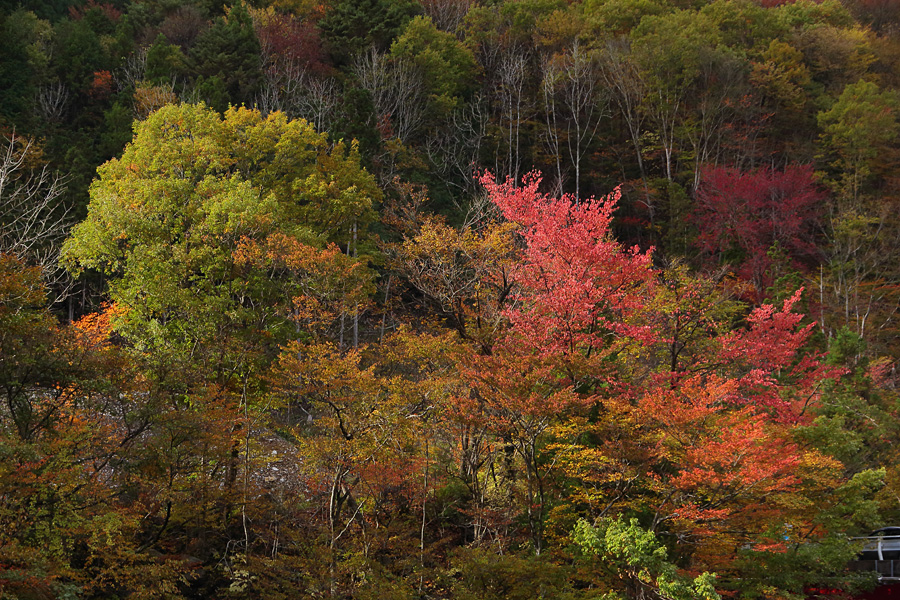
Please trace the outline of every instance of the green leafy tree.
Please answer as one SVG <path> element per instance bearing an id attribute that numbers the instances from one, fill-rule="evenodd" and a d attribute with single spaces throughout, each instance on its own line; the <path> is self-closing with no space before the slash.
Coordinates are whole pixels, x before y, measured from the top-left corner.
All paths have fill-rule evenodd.
<path id="1" fill-rule="evenodd" d="M 353 232 L 363 250 L 377 189 L 371 176 L 362 169 L 355 146 L 332 144 L 305 121 L 290 121 L 281 112 L 262 117 L 258 111 L 231 108 L 222 116 L 204 105 L 167 105 L 136 126 L 134 139 L 120 157 L 103 165 L 92 187 L 87 219 L 74 229 L 64 248 L 64 259 L 71 270 L 96 269 L 106 275 L 115 315 L 111 325 L 137 366 L 139 387 L 135 395 L 154 408 L 141 456 L 127 463 L 129 488 L 159 500 L 139 534 L 146 546 L 180 544 L 162 536 L 170 530 L 206 531 L 224 546 L 228 540 L 240 539 L 243 553 L 251 553 L 251 512 L 252 489 L 251 476 L 259 461 L 254 458 L 255 432 L 268 417 L 267 372 L 282 345 L 290 340 L 335 339 L 342 317 L 367 301 L 373 279 L 364 259 L 346 255 L 332 242 L 351 243 Z"/>
<path id="2" fill-rule="evenodd" d="M 774 10 L 778 20 L 788 27 L 802 29 L 823 25 L 828 25 L 836 27 L 847 27 L 852 26 L 854 22 L 851 14 L 841 2 L 834 0 L 826 0 L 822 2 L 816 2 L 809 0 L 798 0 L 800 1 L 785 3 Z"/>
<path id="3" fill-rule="evenodd" d="M 249 103 L 262 79 L 262 61 L 260 53 L 260 45 L 255 33 L 250 15 L 243 4 L 238 4 L 229 10 L 226 16 L 218 18 L 209 29 L 200 34 L 189 54 L 192 73 L 208 81 L 212 78 L 220 78 L 231 102 L 237 104 L 242 102 Z"/>
<path id="4" fill-rule="evenodd" d="M 459 106 L 473 86 L 477 67 L 473 52 L 455 38 L 452 34 L 438 30 L 429 17 L 420 16 L 413 19 L 391 46 L 391 55 L 396 58 L 409 59 L 421 69 L 434 111 L 440 114 L 445 114 Z"/>
<path id="5" fill-rule="evenodd" d="M 897 119 L 897 112 L 900 108 L 900 101 L 893 90 L 881 90 L 877 84 L 863 79 L 846 86 L 838 99 L 829 110 L 821 112 L 818 117 L 824 156 L 833 170 L 830 179 L 836 191 L 843 197 L 853 202 L 858 201 L 881 167 L 885 166 L 883 159 L 900 132 L 900 124 Z"/>
<path id="6" fill-rule="evenodd" d="M 745 3 L 726 0 L 717 0 L 704 5 L 699 12 L 713 20 L 721 34 L 723 43 L 733 49 L 746 52 L 749 57 L 756 57 L 765 50 L 772 40 L 788 36 L 786 26 L 778 21 L 774 12 L 756 3 Z"/>
<path id="7" fill-rule="evenodd" d="M 582 520 L 577 523 L 573 532 L 573 540 L 584 552 L 601 558 L 608 572 L 606 582 L 614 582 L 612 592 L 626 593 L 629 598 L 643 598 L 649 593 L 676 600 L 716 600 L 720 598 L 714 587 L 715 575 L 705 572 L 692 579 L 678 570 L 675 564 L 668 560 L 666 548 L 657 539 L 654 533 L 641 527 L 636 519 L 625 520 L 619 518 L 601 520 L 596 526 Z"/>
<path id="8" fill-rule="evenodd" d="M 683 10 L 664 15 L 644 17 L 630 35 L 634 55 L 647 90 L 644 100 L 645 109 L 653 125 L 663 152 L 664 175 L 671 182 L 676 174 L 680 136 L 680 128 L 685 122 L 688 105 L 693 95 L 701 91 L 702 86 L 698 86 L 707 66 L 716 59 L 714 49 L 720 44 L 720 35 L 713 21 L 705 15 Z"/>
<path id="9" fill-rule="evenodd" d="M 36 28 L 31 26 L 40 23 L 32 13 L 18 11 L 10 15 L 0 14 L 0 31 L 5 42 L 0 46 L 0 118 L 9 123 L 19 124 L 28 110 L 29 97 L 35 92 L 35 75 L 29 48 L 35 41 Z"/>
<path id="10" fill-rule="evenodd" d="M 530 44 L 537 31 L 537 26 L 540 20 L 559 10 L 564 10 L 568 4 L 562 0 L 507 0 L 499 4 L 499 13 L 508 42 L 515 44 Z"/>
<path id="11" fill-rule="evenodd" d="M 94 77 L 96 71 L 110 68 L 111 64 L 110 58 L 97 32 L 92 29 L 88 21 L 61 20 L 55 27 L 54 34 L 53 62 L 57 76 L 74 90 L 86 92 Z"/>
<path id="12" fill-rule="evenodd" d="M 339 64 L 345 64 L 356 55 L 373 47 L 379 51 L 386 51 L 412 17 L 421 11 L 419 3 L 412 0 L 339 0 L 333 3 L 319 25 L 334 60 Z"/>
<path id="13" fill-rule="evenodd" d="M 154 42 L 147 50 L 144 80 L 155 85 L 171 84 L 175 77 L 184 70 L 184 56 L 179 47 L 168 42 L 163 34 L 159 34 Z"/>
<path id="14" fill-rule="evenodd" d="M 809 90 L 812 82 L 808 67 L 804 64 L 802 53 L 788 43 L 774 38 L 758 60 L 754 62 L 752 67 L 751 80 L 756 87 L 766 105 L 775 109 L 774 117 L 777 121 L 777 125 L 787 133 L 791 128 L 796 129 L 798 120 L 803 118 L 806 105 L 810 98 Z"/>
<path id="15" fill-rule="evenodd" d="M 647 15 L 660 15 L 666 11 L 665 5 L 657 0 L 614 0 L 607 2 L 596 0 L 587 0 L 581 4 L 581 8 L 589 24 L 595 31 L 607 34 L 626 34 L 639 24 L 642 18 Z"/>
<path id="16" fill-rule="evenodd" d="M 312 247 L 328 242 L 348 243 L 353 233 L 364 239 L 372 203 L 379 194 L 370 176 L 361 168 L 355 147 L 330 146 L 323 135 L 315 132 L 305 121 L 288 121 L 280 112 L 263 119 L 257 111 L 230 109 L 223 118 L 201 104 L 164 107 L 137 126 L 134 139 L 121 158 L 112 160 L 99 169 L 99 179 L 93 184 L 87 219 L 75 228 L 65 247 L 65 259 L 71 269 L 96 268 L 108 274 L 112 300 L 128 309 L 118 325 L 121 333 L 150 357 L 158 353 L 196 362 L 200 351 L 211 361 L 204 372 L 227 378 L 233 369 L 247 369 L 249 357 L 266 345 L 285 340 L 288 312 L 270 278 L 247 261 L 238 264 L 238 252 L 266 243 L 271 236 L 281 233 Z"/>
<path id="17" fill-rule="evenodd" d="M 835 309 L 826 321 L 835 331 L 846 325 L 860 336 L 881 329 L 889 322 L 896 296 L 892 288 L 898 277 L 896 262 L 887 248 L 896 234 L 895 204 L 886 181 L 897 163 L 896 141 L 900 130 L 897 114 L 900 104 L 896 92 L 865 80 L 847 85 L 830 109 L 819 113 L 821 157 L 828 163 L 822 177 L 834 192 L 828 223 L 829 244 L 827 250 L 829 285 L 823 288 L 823 294 Z"/>

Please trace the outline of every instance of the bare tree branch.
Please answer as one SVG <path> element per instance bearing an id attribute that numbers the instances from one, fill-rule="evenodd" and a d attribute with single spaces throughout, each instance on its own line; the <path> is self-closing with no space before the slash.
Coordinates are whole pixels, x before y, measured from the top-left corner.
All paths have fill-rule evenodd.
<path id="1" fill-rule="evenodd" d="M 67 87 L 61 81 L 57 81 L 43 86 L 38 90 L 37 97 L 37 104 L 38 112 L 44 120 L 53 122 L 60 121 L 64 117 L 69 97 L 69 92 Z"/>
<path id="2" fill-rule="evenodd" d="M 453 112 L 442 127 L 430 132 L 425 144 L 424 149 L 435 172 L 448 187 L 456 190 L 466 197 L 475 195 L 481 187 L 476 178 L 483 142 L 486 136 L 489 117 L 486 104 L 481 98 L 477 98 Z"/>
<path id="3" fill-rule="evenodd" d="M 424 105 L 425 89 L 421 74 L 412 64 L 403 60 L 390 60 L 387 55 L 374 50 L 360 55 L 353 64 L 352 70 L 359 80 L 362 87 L 371 94 L 379 125 L 389 125 L 391 134 L 405 144 L 420 126 L 424 118 Z"/>
<path id="4" fill-rule="evenodd" d="M 57 268 L 60 246 L 72 221 L 69 209 L 61 206 L 60 199 L 65 190 L 65 179 L 45 165 L 38 167 L 32 166 L 37 154 L 33 141 L 13 133 L 9 138 L 4 138 L 0 151 L 0 252 L 13 254 L 32 264 L 40 266 L 48 279 L 58 275 Z"/>
<path id="5" fill-rule="evenodd" d="M 339 84 L 332 78 L 315 77 L 308 69 L 296 61 L 292 60 L 272 65 L 266 70 L 263 88 L 255 100 L 255 105 L 264 115 L 272 112 L 281 111 L 291 117 L 305 119 L 313 125 L 318 132 L 328 131 L 337 116 L 340 105 L 340 93 Z"/>
<path id="6" fill-rule="evenodd" d="M 601 76 L 596 57 L 576 42 L 567 52 L 543 63 L 542 91 L 544 96 L 550 149 L 556 154 L 558 183 L 561 192 L 562 182 L 560 128 L 565 127 L 565 145 L 575 173 L 574 187 L 576 200 L 580 199 L 580 184 L 583 161 L 594 138 L 601 119 L 607 115 L 608 97 L 601 84 Z"/>
<path id="7" fill-rule="evenodd" d="M 455 33 L 463 22 L 469 10 L 474 3 L 474 0 L 422 0 L 421 3 L 424 13 L 431 18 L 435 26 L 440 29 L 451 33 Z"/>
<path id="8" fill-rule="evenodd" d="M 122 92 L 129 89 L 134 90 L 145 77 L 148 52 L 149 48 L 145 47 L 140 49 L 128 56 L 121 67 L 116 71 L 115 78 L 118 91 Z"/>
<path id="9" fill-rule="evenodd" d="M 504 172 L 508 178 L 518 182 L 521 169 L 521 129 L 531 114 L 532 106 L 526 94 L 525 87 L 529 73 L 530 53 L 517 47 L 511 47 L 501 57 L 496 75 L 498 79 L 497 93 L 502 112 L 500 119 L 502 127 L 506 130 L 507 153 L 506 162 L 503 169 L 498 167 L 494 170 Z"/>

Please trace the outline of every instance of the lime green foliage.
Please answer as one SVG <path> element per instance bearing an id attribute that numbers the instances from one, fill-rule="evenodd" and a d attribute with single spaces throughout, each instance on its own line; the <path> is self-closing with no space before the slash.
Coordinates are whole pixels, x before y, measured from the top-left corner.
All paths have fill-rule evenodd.
<path id="1" fill-rule="evenodd" d="M 627 591 L 633 593 L 643 588 L 653 590 L 662 596 L 675 600 L 719 600 L 719 596 L 714 587 L 715 575 L 705 572 L 693 579 L 679 573 L 675 565 L 667 560 L 667 550 L 657 539 L 654 533 L 640 527 L 637 519 L 624 520 L 618 518 L 602 520 L 596 527 L 580 519 L 573 530 L 573 539 L 583 552 L 600 557 L 604 564 L 615 573 L 625 588 L 617 591 Z"/>
<path id="2" fill-rule="evenodd" d="M 878 168 L 878 160 L 888 145 L 896 140 L 900 129 L 896 114 L 900 104 L 896 93 L 892 90 L 881 90 L 878 85 L 869 81 L 861 80 L 853 84 L 846 86 L 837 101 L 829 110 L 819 113 L 818 120 L 822 130 L 821 139 L 825 155 L 834 170 L 834 175 L 830 178 L 836 190 L 845 198 L 856 200 L 868 181 Z"/>
<path id="3" fill-rule="evenodd" d="M 66 265 L 75 272 L 88 267 L 109 274 L 111 298 L 128 309 L 119 326 L 128 338 L 152 347 L 178 348 L 188 356 L 198 343 L 215 344 L 231 337 L 253 339 L 265 331 L 264 339 L 283 328 L 284 316 L 278 307 L 284 292 L 267 273 L 253 267 L 253 260 L 237 261 L 239 251 L 251 252 L 275 233 L 317 247 L 326 242 L 349 242 L 352 230 L 365 233 L 378 192 L 371 177 L 361 168 L 356 150 L 339 143 L 333 147 L 304 120 L 290 121 L 278 112 L 264 119 L 256 111 L 230 108 L 223 117 L 202 105 L 166 106 L 136 127 L 135 137 L 120 159 L 113 159 L 99 169 L 99 178 L 92 186 L 87 219 L 75 228 L 64 249 Z"/>
<path id="4" fill-rule="evenodd" d="M 396 58 L 409 59 L 421 69 L 434 109 L 440 113 L 446 113 L 461 104 L 462 98 L 473 88 L 477 66 L 472 51 L 456 39 L 452 34 L 438 30 L 430 18 L 421 16 L 415 18 L 409 23 L 401 36 L 395 40 L 391 48 L 391 55 Z"/>

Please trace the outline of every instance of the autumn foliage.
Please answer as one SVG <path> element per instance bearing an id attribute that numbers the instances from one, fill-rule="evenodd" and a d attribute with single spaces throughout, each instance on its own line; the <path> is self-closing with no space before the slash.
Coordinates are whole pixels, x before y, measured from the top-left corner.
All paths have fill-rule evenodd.
<path id="1" fill-rule="evenodd" d="M 374 218 L 380 190 L 360 160 L 357 145 L 330 144 L 306 122 L 239 107 L 220 114 L 201 105 L 177 105 L 156 111 L 137 127 L 134 143 L 100 170 L 87 215 L 63 247 L 67 267 L 108 279 L 107 301 L 67 325 L 48 312 L 41 271 L 8 254 L 0 254 L 0 514 L 0 594 L 19 596 L 26 585 L 47 597 L 250 598 L 493 597 L 528 597 L 534 584 L 551 597 L 588 598 L 598 590 L 638 599 L 715 600 L 719 595 L 793 593 L 814 580 L 832 578 L 849 588 L 856 580 L 842 570 L 856 550 L 844 532 L 868 525 L 887 472 L 855 461 L 860 448 L 890 435 L 889 419 L 862 400 L 888 372 L 882 364 L 863 369 L 815 347 L 816 325 L 799 312 L 805 290 L 792 288 L 780 301 L 746 303 L 740 278 L 751 279 L 762 299 L 776 259 L 805 269 L 815 257 L 812 209 L 820 194 L 808 169 L 746 173 L 714 168 L 705 173 L 696 220 L 708 255 L 736 262 L 738 275 L 701 273 L 650 248 L 621 243 L 614 235 L 622 190 L 597 198 L 549 194 L 539 172 L 502 180 L 488 171 L 479 177 L 483 195 L 459 221 L 425 212 L 423 189 L 397 183 L 379 239 Z M 773 584 L 766 573 L 780 564 L 787 575 Z M 854 352 L 849 331 L 841 352 Z"/>
<path id="2" fill-rule="evenodd" d="M 710 167 L 704 171 L 697 197 L 696 219 L 700 232 L 698 243 L 704 251 L 721 260 L 731 262 L 739 275 L 752 283 L 759 298 L 764 297 L 766 288 L 772 284 L 772 267 L 779 253 L 787 259 L 791 267 L 802 271 L 810 269 L 821 258 L 816 239 L 820 227 L 821 209 L 824 193 L 815 180 L 811 166 L 789 165 L 784 170 L 766 169 L 748 172 L 726 167 Z"/>
<path id="3" fill-rule="evenodd" d="M 187 0 L 24 0 L 0 6 L 0 600 L 374 600 L 789 600 L 854 596 L 872 580 L 871 564 L 855 564 L 866 533 L 900 522 L 900 427 L 896 364 L 900 342 L 900 0 Z"/>

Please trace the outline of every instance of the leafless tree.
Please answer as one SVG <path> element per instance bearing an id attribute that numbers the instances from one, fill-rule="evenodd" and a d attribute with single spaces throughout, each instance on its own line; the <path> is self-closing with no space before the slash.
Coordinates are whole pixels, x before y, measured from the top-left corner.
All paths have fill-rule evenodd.
<path id="1" fill-rule="evenodd" d="M 476 98 L 454 111 L 443 127 L 430 133 L 425 145 L 425 151 L 437 174 L 448 187 L 455 188 L 465 196 L 472 196 L 480 188 L 475 179 L 476 171 L 489 119 L 485 104 L 480 98 Z"/>
<path id="2" fill-rule="evenodd" d="M 69 210 L 61 205 L 60 200 L 65 190 L 65 180 L 45 165 L 39 167 L 31 166 L 37 157 L 33 141 L 13 133 L 10 137 L 3 139 L 0 148 L 0 252 L 13 254 L 42 268 L 47 278 L 52 279 L 59 276 L 57 269 L 60 246 L 71 223 Z"/>
<path id="3" fill-rule="evenodd" d="M 352 66 L 352 71 L 363 89 L 368 91 L 372 99 L 376 120 L 376 126 L 385 142 L 383 151 L 373 158 L 379 183 L 384 186 L 390 185 L 398 171 L 400 161 L 410 140 L 418 133 L 424 120 L 426 92 L 421 70 L 410 61 L 403 59 L 393 59 L 374 49 L 357 56 Z"/>
<path id="4" fill-rule="evenodd" d="M 314 125 L 317 131 L 327 131 L 336 118 L 341 102 L 338 85 L 333 78 L 316 78 L 307 74 L 302 80 L 306 83 L 300 88 L 293 87 L 288 97 L 290 114 L 307 120 Z"/>
<path id="5" fill-rule="evenodd" d="M 688 126 L 681 128 L 686 132 L 687 142 L 692 148 L 694 167 L 693 188 L 696 189 L 700 182 L 700 172 L 702 165 L 716 162 L 726 124 L 733 122 L 735 101 L 743 96 L 747 86 L 742 64 L 736 60 L 722 56 L 702 62 L 700 69 L 700 84 L 689 102 L 691 110 L 688 119 Z"/>
<path id="6" fill-rule="evenodd" d="M 688 91 L 686 87 L 675 83 L 668 85 L 663 85 L 656 82 L 654 89 L 647 104 L 650 119 L 656 128 L 656 132 L 663 149 L 666 180 L 673 181 L 674 176 L 673 169 L 676 159 L 675 152 L 678 139 L 677 134 L 677 128 L 682 123 L 684 106 L 686 102 Z M 668 79 L 660 76 L 660 80 Z"/>
<path id="7" fill-rule="evenodd" d="M 562 159 L 559 118 L 559 112 L 556 105 L 556 83 L 559 78 L 560 67 L 554 56 L 545 56 L 542 61 L 542 73 L 541 90 L 543 98 L 545 111 L 545 122 L 546 128 L 543 138 L 550 156 L 554 159 L 556 171 L 554 190 L 554 195 L 558 196 L 562 195 L 564 180 L 562 166 Z"/>
<path id="8" fill-rule="evenodd" d="M 611 96 L 626 126 L 633 145 L 641 177 L 646 182 L 646 171 L 643 159 L 643 149 L 641 138 L 646 115 L 642 108 L 642 102 L 647 93 L 646 86 L 636 64 L 631 55 L 629 42 L 624 37 L 609 42 L 601 56 L 600 71 L 605 86 L 611 92 Z"/>
<path id="9" fill-rule="evenodd" d="M 463 21 L 470 8 L 474 2 L 473 0 L 421 0 L 421 4 L 425 14 L 430 17 L 437 28 L 451 33 L 455 33 Z"/>
<path id="10" fill-rule="evenodd" d="M 383 127 L 389 125 L 390 133 L 404 143 L 419 129 L 424 117 L 425 88 L 420 71 L 410 62 L 400 59 L 392 60 L 386 55 L 373 49 L 358 56 L 352 67 L 352 71 L 359 81 L 361 86 L 371 94 L 379 125 Z"/>
<path id="11" fill-rule="evenodd" d="M 67 105 L 69 97 L 69 90 L 65 84 L 58 80 L 43 86 L 38 90 L 37 97 L 37 106 L 39 115 L 46 121 L 55 122 L 60 121 L 65 115 Z"/>
<path id="12" fill-rule="evenodd" d="M 297 61 L 290 61 L 285 63 L 271 65 L 266 71 L 264 85 L 255 100 L 256 107 L 264 114 L 281 110 L 290 117 L 307 119 L 318 131 L 327 131 L 335 120 L 340 104 L 340 87 L 333 78 L 317 77 Z"/>
<path id="13" fill-rule="evenodd" d="M 128 56 L 120 68 L 116 72 L 115 79 L 119 92 L 129 89 L 136 89 L 138 85 L 145 77 L 148 52 L 148 47 L 143 47 Z"/>
<path id="14" fill-rule="evenodd" d="M 497 75 L 499 80 L 497 90 L 501 112 L 501 124 L 505 131 L 507 150 L 506 164 L 503 170 L 509 178 L 518 181 L 521 169 L 521 130 L 523 122 L 530 117 L 532 107 L 525 90 L 529 68 L 530 54 L 526 51 L 512 46 L 500 58 Z"/>
<path id="15" fill-rule="evenodd" d="M 278 82 L 278 73 L 270 68 L 266 70 L 265 76 L 260 90 L 256 95 L 254 99 L 254 106 L 264 116 L 277 111 L 284 111 L 284 103 L 282 91 Z"/>
<path id="16" fill-rule="evenodd" d="M 622 37 L 611 41 L 607 44 L 600 56 L 600 71 L 603 83 L 610 94 L 612 101 L 625 124 L 633 146 L 644 190 L 644 202 L 652 222 L 655 214 L 655 206 L 650 193 L 646 169 L 643 158 L 644 151 L 642 137 L 647 114 L 644 108 L 644 100 L 648 93 L 646 83 L 631 52 L 630 42 L 626 38 Z"/>
<path id="17" fill-rule="evenodd" d="M 574 194 L 577 201 L 580 197 L 580 183 L 583 160 L 593 140 L 602 117 L 607 114 L 608 98 L 602 89 L 599 69 L 594 56 L 575 42 L 569 51 L 544 62 L 542 88 L 545 104 L 548 138 L 557 159 L 557 172 L 562 188 L 562 174 L 560 152 L 560 129 L 565 128 L 565 145 L 575 172 Z"/>

